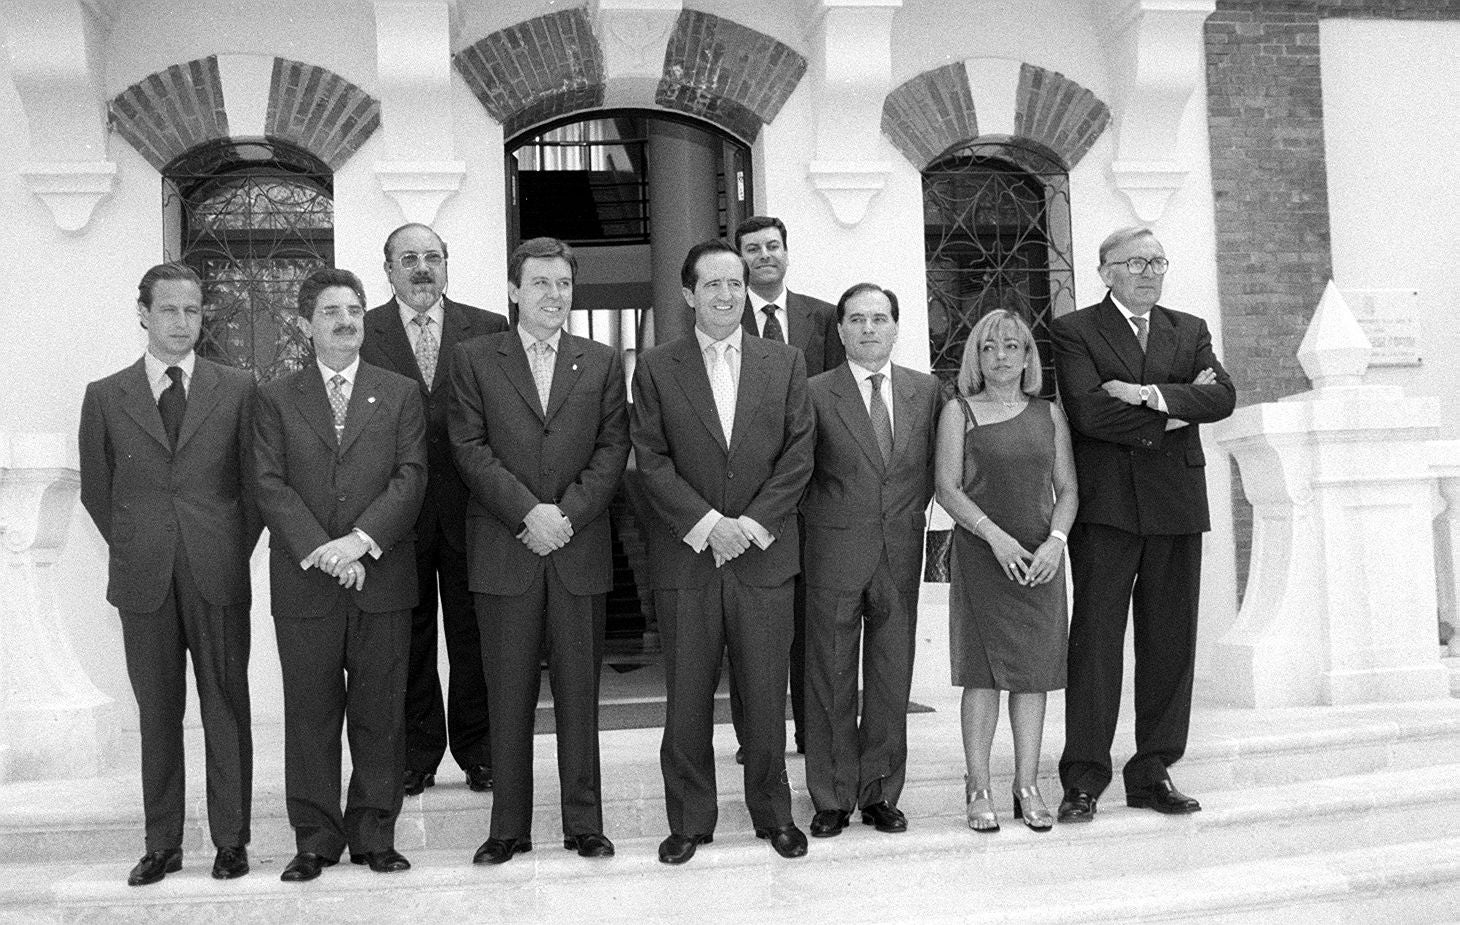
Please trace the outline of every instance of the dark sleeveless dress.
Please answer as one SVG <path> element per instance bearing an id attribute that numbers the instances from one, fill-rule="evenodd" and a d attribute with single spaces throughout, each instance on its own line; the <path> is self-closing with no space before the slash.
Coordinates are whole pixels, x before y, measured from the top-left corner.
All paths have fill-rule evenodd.
<path id="1" fill-rule="evenodd" d="M 1064 562 L 1052 580 L 1029 588 L 1010 580 L 987 543 L 960 526 L 954 528 L 950 561 L 950 650 L 953 685 L 1028 693 L 1062 689 L 1066 682 L 1067 619 Z M 964 492 L 995 523 L 1032 552 L 1048 537 L 1054 504 L 1053 489 L 1055 434 L 1050 403 L 1033 397 L 1020 413 L 1003 422 L 977 425 L 964 398 L 958 398 L 969 426 L 964 434 Z"/>

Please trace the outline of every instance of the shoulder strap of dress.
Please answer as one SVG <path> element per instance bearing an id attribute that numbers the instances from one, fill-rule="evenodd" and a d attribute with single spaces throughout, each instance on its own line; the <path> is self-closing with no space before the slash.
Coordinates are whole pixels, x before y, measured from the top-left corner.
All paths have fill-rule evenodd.
<path id="1" fill-rule="evenodd" d="M 978 424 L 975 417 L 972 412 L 966 396 L 960 394 L 956 396 L 958 402 L 967 422 L 976 427 Z"/>

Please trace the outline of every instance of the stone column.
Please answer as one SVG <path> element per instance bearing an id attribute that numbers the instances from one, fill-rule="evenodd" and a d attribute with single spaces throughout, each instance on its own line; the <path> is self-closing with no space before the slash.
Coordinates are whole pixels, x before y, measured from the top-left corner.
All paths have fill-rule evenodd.
<path id="1" fill-rule="evenodd" d="M 1440 429 L 1439 405 L 1433 398 L 1409 398 L 1398 387 L 1363 384 L 1371 347 L 1334 285 L 1330 283 L 1297 356 L 1316 389 L 1280 401 L 1245 407 L 1214 428 L 1217 440 L 1236 458 L 1254 515 L 1252 566 L 1241 612 L 1214 652 L 1214 673 L 1231 701 L 1247 706 L 1268 707 L 1440 698 L 1450 694 L 1447 675 L 1437 656 L 1435 546 L 1432 525 L 1435 482 L 1428 451 Z"/>
<path id="2" fill-rule="evenodd" d="M 651 267 L 654 297 L 652 326 L 654 343 L 664 343 L 688 333 L 693 326 L 692 312 L 686 305 L 681 291 L 680 268 L 690 246 L 718 235 L 716 182 L 718 142 L 704 131 L 676 122 L 650 119 L 647 151 L 651 230 Z"/>
<path id="3" fill-rule="evenodd" d="M 68 524 L 80 489 L 77 471 L 70 467 L 65 439 L 59 434 L 0 436 L 0 587 L 0 704 L 0 781 L 97 776 L 111 741 L 116 705 L 93 685 L 72 650 L 55 603 L 53 567 L 66 541 Z"/>

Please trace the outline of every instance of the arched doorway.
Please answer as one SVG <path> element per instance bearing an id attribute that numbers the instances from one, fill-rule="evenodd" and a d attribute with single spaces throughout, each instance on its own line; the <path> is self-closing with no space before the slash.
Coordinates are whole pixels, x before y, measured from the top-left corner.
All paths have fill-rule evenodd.
<path id="1" fill-rule="evenodd" d="M 333 265 L 333 176 L 328 167 L 304 150 L 282 141 L 223 141 L 198 146 L 176 159 L 163 170 L 163 210 L 167 259 L 184 261 L 204 280 L 205 320 L 198 347 L 199 355 L 251 371 L 263 382 L 303 367 L 312 353 L 306 332 L 298 325 L 295 299 L 300 281 L 315 268 Z"/>

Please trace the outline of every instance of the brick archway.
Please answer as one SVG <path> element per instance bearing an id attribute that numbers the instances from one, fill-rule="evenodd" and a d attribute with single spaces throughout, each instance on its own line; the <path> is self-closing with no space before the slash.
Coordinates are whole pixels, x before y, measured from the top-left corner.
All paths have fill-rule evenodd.
<path id="1" fill-rule="evenodd" d="M 540 123 L 604 107 L 607 86 L 616 78 L 606 73 L 605 58 L 587 9 L 575 8 L 547 14 L 489 34 L 453 56 L 453 63 L 488 113 L 502 125 L 505 137 L 513 137 Z M 682 9 L 667 42 L 663 67 L 652 101 L 645 98 L 643 104 L 701 118 L 751 144 L 763 125 L 772 121 L 806 72 L 806 58 L 774 38 L 729 20 L 696 10 Z"/>
<path id="2" fill-rule="evenodd" d="M 985 136 L 1001 136 L 1032 144 L 1057 156 L 1067 169 L 1074 167 L 1110 124 L 1109 107 L 1086 88 L 1059 73 L 1025 63 L 980 61 L 960 61 L 921 73 L 895 88 L 885 99 L 881 129 L 910 162 L 921 171 L 954 146 Z M 985 101 L 987 112 L 994 114 L 981 125 L 975 103 L 975 92 Z"/>
<path id="3" fill-rule="evenodd" d="M 118 94 L 108 103 L 109 125 L 160 171 L 184 153 L 208 142 L 231 138 L 229 111 L 217 55 L 170 66 L 152 74 Z M 380 103 L 356 85 L 326 68 L 274 57 L 262 133 L 269 139 L 287 141 L 304 149 L 334 170 L 341 168 L 380 125 Z"/>

